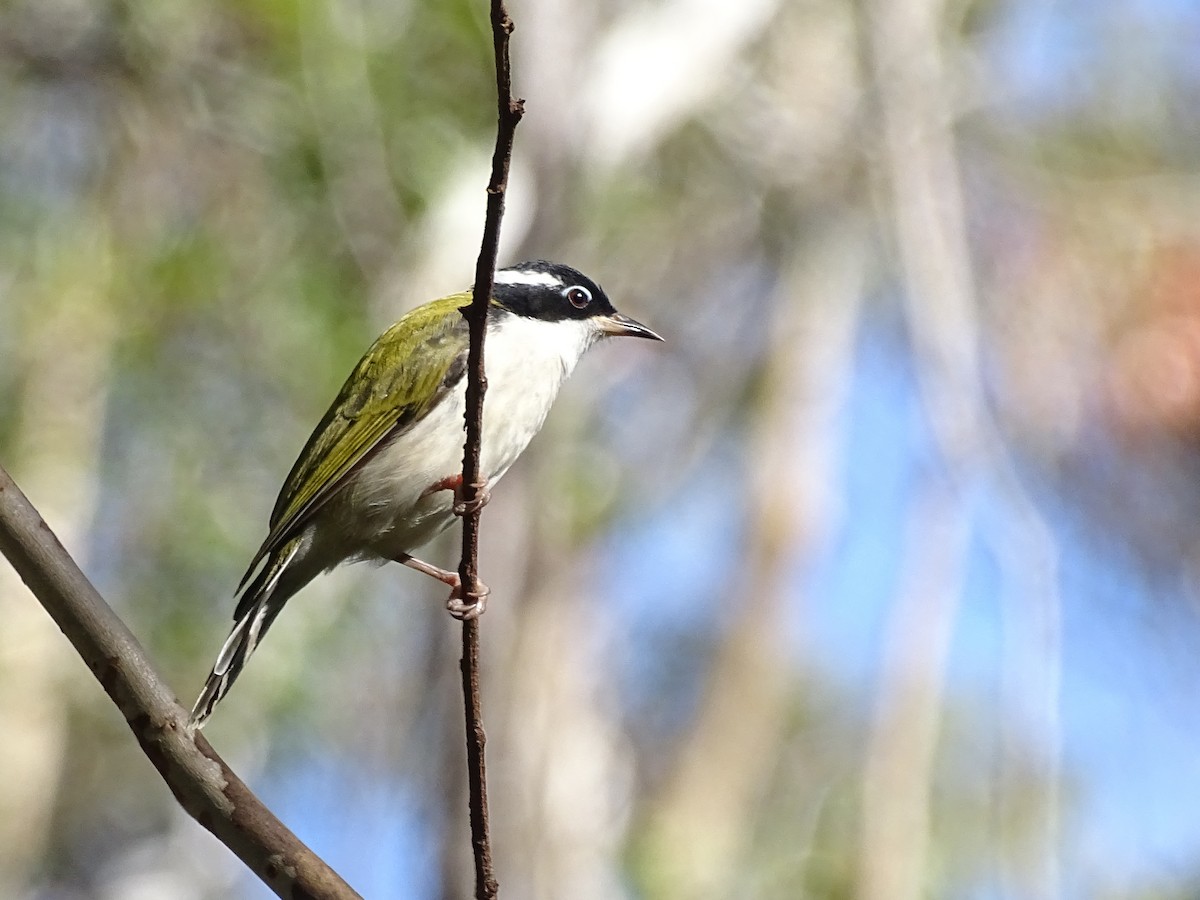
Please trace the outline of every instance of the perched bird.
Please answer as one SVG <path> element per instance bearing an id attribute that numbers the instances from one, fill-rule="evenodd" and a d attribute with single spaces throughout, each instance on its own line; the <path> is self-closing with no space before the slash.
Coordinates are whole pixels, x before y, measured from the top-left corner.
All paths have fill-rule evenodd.
<path id="1" fill-rule="evenodd" d="M 269 533 L 241 580 L 233 628 L 191 713 L 192 724 L 201 726 L 228 691 L 288 599 L 320 573 L 352 560 L 397 561 L 452 586 L 447 608 L 457 618 L 471 618 L 482 612 L 486 594 L 465 599 L 457 574 L 415 559 L 413 552 L 441 532 L 464 510 L 461 489 L 468 327 L 460 309 L 472 299 L 469 291 L 444 297 L 412 310 L 382 334 L 358 363 L 304 447 L 282 487 L 271 516 Z M 585 351 L 600 338 L 621 335 L 663 340 L 649 328 L 617 312 L 598 284 L 568 266 L 538 259 L 497 271 L 488 312 L 485 357 L 488 386 L 484 408 L 480 470 L 486 482 L 475 503 L 486 500 L 487 489 L 507 471 L 542 425 L 557 393 Z"/>

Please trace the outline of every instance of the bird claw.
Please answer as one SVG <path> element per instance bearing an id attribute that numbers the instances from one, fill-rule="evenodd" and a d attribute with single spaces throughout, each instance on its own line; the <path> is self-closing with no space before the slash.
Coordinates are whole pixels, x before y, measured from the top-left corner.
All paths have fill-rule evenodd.
<path id="1" fill-rule="evenodd" d="M 461 585 L 454 587 L 446 603 L 447 609 L 453 617 L 461 621 L 473 620 L 482 615 L 485 610 L 490 589 L 476 578 L 475 590 L 465 592 Z"/>
<path id="2" fill-rule="evenodd" d="M 441 479 L 430 486 L 422 494 L 423 498 L 443 490 L 453 490 L 454 500 L 452 510 L 455 515 L 460 517 L 475 513 L 482 509 L 490 500 L 490 488 L 487 481 L 473 483 L 474 497 L 468 502 L 464 497 L 462 475 L 458 474 Z"/>
<path id="3" fill-rule="evenodd" d="M 461 517 L 479 512 L 490 500 L 490 489 L 487 482 L 477 482 L 472 485 L 474 489 L 474 497 L 469 501 L 464 498 L 463 486 L 460 478 L 458 483 L 454 488 L 455 501 L 452 508 L 454 514 Z"/>

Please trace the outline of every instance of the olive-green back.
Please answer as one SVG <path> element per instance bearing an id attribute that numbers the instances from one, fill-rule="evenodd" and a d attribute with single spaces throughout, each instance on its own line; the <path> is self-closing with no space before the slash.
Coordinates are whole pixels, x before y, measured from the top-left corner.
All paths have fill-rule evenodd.
<path id="1" fill-rule="evenodd" d="M 313 432 L 284 483 L 270 519 L 270 533 L 243 578 L 243 585 L 262 557 L 277 550 L 298 535 L 310 518 L 344 483 L 351 470 L 389 435 L 401 433 L 428 414 L 464 376 L 469 336 L 467 322 L 456 310 L 470 302 L 469 291 L 443 298 L 412 310 L 384 332 L 364 355 Z"/>

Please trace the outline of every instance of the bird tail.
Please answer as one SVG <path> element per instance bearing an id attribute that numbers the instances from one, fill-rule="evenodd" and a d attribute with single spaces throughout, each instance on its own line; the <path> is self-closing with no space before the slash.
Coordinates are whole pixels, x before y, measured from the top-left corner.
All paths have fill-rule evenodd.
<path id="1" fill-rule="evenodd" d="M 302 539 L 295 539 L 270 556 L 267 562 L 243 590 L 234 617 L 235 623 L 192 710 L 190 720 L 193 727 L 201 728 L 218 703 L 227 693 L 286 602 L 306 582 L 288 578 L 290 585 L 281 589 L 280 580 L 302 546 Z"/>

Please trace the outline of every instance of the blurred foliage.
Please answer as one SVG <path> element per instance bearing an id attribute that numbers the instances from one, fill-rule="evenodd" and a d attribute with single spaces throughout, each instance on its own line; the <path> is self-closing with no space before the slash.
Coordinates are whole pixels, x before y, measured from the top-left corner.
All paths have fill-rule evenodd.
<path id="1" fill-rule="evenodd" d="M 1077 706 L 1070 684 L 1166 661 L 1154 714 L 1188 730 L 1195 638 L 1200 360 L 1196 10 L 1174 2 L 678 2 L 513 0 L 516 89 L 529 106 L 518 135 L 502 258 L 561 258 L 598 277 L 620 306 L 668 336 L 666 349 L 603 347 L 581 366 L 536 443 L 498 490 L 484 520 L 484 576 L 495 592 L 485 631 L 494 820 L 501 885 L 513 897 L 1183 897 L 1200 890 L 1195 856 L 1160 864 L 1134 846 L 1141 813 L 1125 809 L 1126 854 L 1101 852 L 1087 814 L 1104 783 L 1085 763 L 1110 740 Z M 495 112 L 487 8 L 477 1 L 9 2 L 0 9 L 0 458 L 189 703 L 226 631 L 233 586 L 263 534 L 276 487 L 351 365 L 374 336 L 408 307 L 469 283 L 481 233 Z M 319 580 L 297 597 L 207 731 L 284 818 L 368 897 L 468 896 L 455 631 L 434 588 L 403 572 L 351 568 Z M 227 853 L 176 808 L 94 683 L 11 573 L 0 571 L 0 897 L 263 897 Z M 950 139 L 926 231 L 914 229 L 904 184 L 939 137 Z M 921 266 L 967 272 L 959 309 L 921 287 Z M 1051 562 L 1042 601 L 1011 587 L 1039 577 L 1014 548 Z M 1129 677 L 1110 701 L 1119 723 L 1146 705 Z M 938 238 L 938 214 L 959 204 L 963 253 Z M 857 642 L 829 642 L 837 615 L 851 617 Z M 971 654 L 988 660 L 981 678 L 956 677 Z M 955 424 L 989 445 L 961 451 Z M 972 567 L 979 532 L 989 577 Z M 452 535 L 430 557 L 452 561 Z M 877 547 L 855 557 L 864 527 Z"/>

